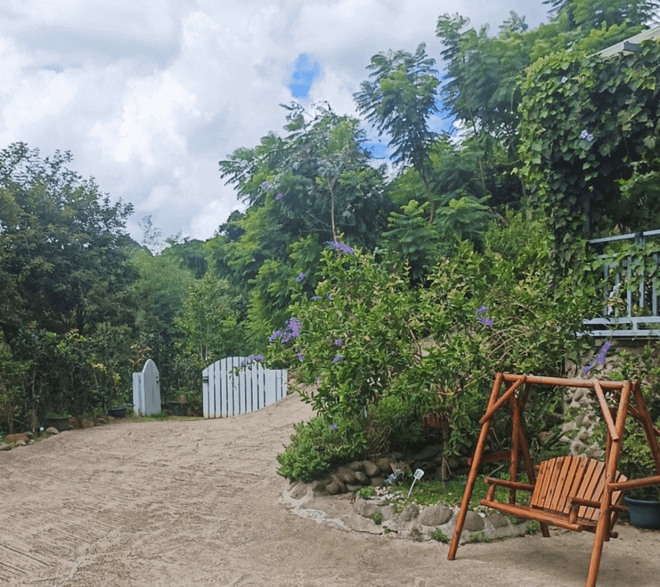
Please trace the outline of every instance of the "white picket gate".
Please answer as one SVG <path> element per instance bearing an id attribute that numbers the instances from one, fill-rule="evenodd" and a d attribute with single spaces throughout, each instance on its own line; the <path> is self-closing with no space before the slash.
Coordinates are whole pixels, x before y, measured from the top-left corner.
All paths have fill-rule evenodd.
<path id="1" fill-rule="evenodd" d="M 205 418 L 218 418 L 251 412 L 262 408 L 284 397 L 287 392 L 287 372 L 284 368 L 279 370 L 267 369 L 258 362 L 252 360 L 248 357 L 228 357 L 211 364 L 202 371 L 203 389 L 203 413 Z"/>

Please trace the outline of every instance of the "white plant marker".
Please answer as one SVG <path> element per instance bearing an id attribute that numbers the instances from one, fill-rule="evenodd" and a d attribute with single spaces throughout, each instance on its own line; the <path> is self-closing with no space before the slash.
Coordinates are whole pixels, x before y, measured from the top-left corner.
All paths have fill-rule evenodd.
<path id="1" fill-rule="evenodd" d="M 416 469 L 414 473 L 414 478 L 410 488 L 408 494 L 407 498 L 409 498 L 413 487 L 414 487 L 415 481 L 422 478 L 424 474 L 424 471 L 420 469 Z"/>

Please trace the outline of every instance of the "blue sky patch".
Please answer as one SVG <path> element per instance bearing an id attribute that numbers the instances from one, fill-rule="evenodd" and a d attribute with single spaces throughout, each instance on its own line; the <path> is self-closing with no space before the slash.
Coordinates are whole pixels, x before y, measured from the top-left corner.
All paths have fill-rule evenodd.
<path id="1" fill-rule="evenodd" d="M 307 54 L 301 54 L 297 59 L 294 66 L 294 70 L 290 81 L 289 88 L 294 98 L 307 98 L 310 88 L 315 79 L 320 75 L 320 66 L 319 62 L 315 60 Z"/>

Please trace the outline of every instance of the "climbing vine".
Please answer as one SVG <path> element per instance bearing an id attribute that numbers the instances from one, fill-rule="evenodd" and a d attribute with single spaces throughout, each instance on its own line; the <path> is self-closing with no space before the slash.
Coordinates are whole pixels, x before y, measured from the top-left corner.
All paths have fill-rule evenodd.
<path id="1" fill-rule="evenodd" d="M 529 191 L 531 204 L 546 210 L 551 226 L 564 244 L 584 228 L 591 233 L 648 229 L 650 220 L 660 221 L 660 207 L 655 199 L 646 197 L 633 187 L 638 182 L 649 183 L 649 173 L 655 178 L 660 171 L 660 43 L 646 40 L 639 51 L 606 57 L 565 52 L 552 54 L 535 62 L 529 69 L 523 85 L 519 151 L 521 163 L 517 171 Z"/>

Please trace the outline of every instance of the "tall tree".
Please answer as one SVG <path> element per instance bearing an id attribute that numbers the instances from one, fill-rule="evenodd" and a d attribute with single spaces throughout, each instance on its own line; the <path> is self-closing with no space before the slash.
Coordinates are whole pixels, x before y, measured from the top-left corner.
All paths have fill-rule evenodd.
<path id="1" fill-rule="evenodd" d="M 53 332 L 62 333 L 75 328 L 82 333 L 97 323 L 107 321 L 121 322 L 130 321 L 128 288 L 137 275 L 126 261 L 131 240 L 125 231 L 125 221 L 132 211 L 132 206 L 111 202 L 108 196 L 101 193 L 93 179 L 86 180 L 67 167 L 72 161 L 72 154 L 56 152 L 52 158 L 42 158 L 37 150 L 31 150 L 23 143 L 16 143 L 0 151 L 0 192 L 3 204 L 0 210 L 0 274 L 9 287 L 7 291 L 21 302 L 16 310 L 24 322 L 32 322 Z M 12 319 L 9 314 L 0 317 L 0 327 L 10 327 Z"/>
<path id="2" fill-rule="evenodd" d="M 427 56 L 425 44 L 420 44 L 414 54 L 403 51 L 383 53 L 373 56 L 367 68 L 373 72 L 369 75 L 374 81 L 364 81 L 361 85 L 361 91 L 354 95 L 359 110 L 375 127 L 380 135 L 386 134 L 390 137 L 389 146 L 393 148 L 393 161 L 397 164 L 410 165 L 419 173 L 425 188 L 429 203 L 429 223 L 433 222 L 435 211 L 435 200 L 430 178 L 429 165 L 429 152 L 437 135 L 430 129 L 429 118 L 438 111 L 436 100 L 436 89 L 440 82 L 435 68 L 435 60 Z"/>

